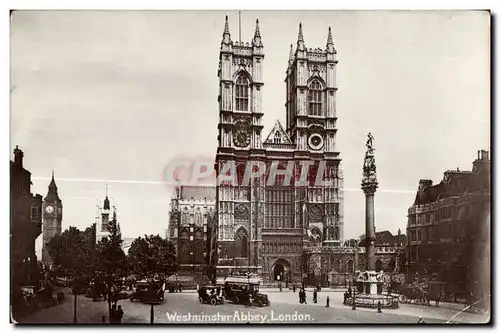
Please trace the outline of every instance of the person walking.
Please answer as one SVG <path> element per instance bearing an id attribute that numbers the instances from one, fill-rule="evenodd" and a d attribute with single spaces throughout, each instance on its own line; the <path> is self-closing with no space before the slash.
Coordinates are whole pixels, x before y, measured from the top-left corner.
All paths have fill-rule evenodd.
<path id="1" fill-rule="evenodd" d="M 110 324 L 114 324 L 116 323 L 117 313 L 117 309 L 115 304 L 113 304 L 111 308 L 111 310 L 109 318 Z"/>
<path id="2" fill-rule="evenodd" d="M 117 316 L 117 323 L 120 324 L 122 323 L 122 319 L 124 314 L 124 310 L 123 312 L 121 305 L 119 305 L 117 311 L 116 318 Z"/>
<path id="3" fill-rule="evenodd" d="M 313 294 L 313 303 L 317 303 L 317 289 L 314 289 Z"/>

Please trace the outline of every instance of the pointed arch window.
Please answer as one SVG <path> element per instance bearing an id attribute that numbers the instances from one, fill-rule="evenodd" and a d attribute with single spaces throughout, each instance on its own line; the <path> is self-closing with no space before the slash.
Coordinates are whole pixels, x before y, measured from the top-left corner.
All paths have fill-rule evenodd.
<path id="1" fill-rule="evenodd" d="M 314 116 L 321 116 L 322 110 L 322 102 L 323 98 L 322 91 L 322 86 L 319 81 L 315 80 L 314 79 L 309 86 L 308 105 L 308 114 Z"/>
<path id="2" fill-rule="evenodd" d="M 235 91 L 235 99 L 236 111 L 249 111 L 249 81 L 247 77 L 243 75 L 242 75 L 237 78 L 235 86 L 236 90 Z"/>
<path id="3" fill-rule="evenodd" d="M 274 135 L 274 143 L 279 143 L 277 144 L 281 143 L 281 135 L 279 131 L 276 131 Z"/>

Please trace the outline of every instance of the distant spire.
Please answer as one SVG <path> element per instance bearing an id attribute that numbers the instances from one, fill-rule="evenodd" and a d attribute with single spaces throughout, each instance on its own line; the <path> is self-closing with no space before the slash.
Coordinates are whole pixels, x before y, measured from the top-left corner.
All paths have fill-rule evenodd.
<path id="1" fill-rule="evenodd" d="M 226 14 L 225 19 L 225 24 L 224 31 L 223 35 L 230 35 L 228 20 L 228 16 Z"/>
<path id="2" fill-rule="evenodd" d="M 259 21 L 257 18 L 256 22 L 256 26 L 255 29 L 254 38 L 261 37 L 260 34 L 259 25 Z"/>
<path id="3" fill-rule="evenodd" d="M 304 38 L 303 35 L 302 29 L 302 25 L 303 24 L 299 23 L 299 28 L 297 44 L 297 49 L 302 51 L 305 50 Z"/>
<path id="4" fill-rule="evenodd" d="M 57 186 L 55 182 L 54 172 L 52 169 L 52 175 L 51 180 L 48 187 L 48 193 L 45 199 L 45 200 L 50 201 L 60 201 L 58 194 L 58 191 Z"/>
<path id="5" fill-rule="evenodd" d="M 330 28 L 329 26 L 328 33 L 326 48 L 326 52 L 332 54 L 336 53 L 334 46 L 331 30 L 331 26 Z"/>
<path id="6" fill-rule="evenodd" d="M 327 45 L 333 44 L 333 40 L 331 32 L 331 27 L 329 27 L 328 32 Z"/>

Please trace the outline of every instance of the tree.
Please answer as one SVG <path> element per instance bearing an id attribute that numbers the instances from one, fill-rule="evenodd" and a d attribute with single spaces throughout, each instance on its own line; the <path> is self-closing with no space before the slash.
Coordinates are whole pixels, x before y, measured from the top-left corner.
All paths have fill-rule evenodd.
<path id="1" fill-rule="evenodd" d="M 126 257 L 121 247 L 123 242 L 116 217 L 116 213 L 114 213 L 113 218 L 108 224 L 109 236 L 100 239 L 95 249 L 95 264 L 96 269 L 105 279 L 107 287 L 108 309 L 110 315 L 111 313 L 111 304 L 116 292 L 118 292 L 116 282 L 127 274 Z"/>
<path id="2" fill-rule="evenodd" d="M 72 289 L 74 296 L 74 323 L 76 323 L 76 309 L 77 295 L 84 290 L 88 280 L 92 276 L 93 258 L 92 245 L 85 233 L 74 227 L 70 227 L 61 234 L 54 236 L 47 246 L 51 257 L 55 265 L 61 268 L 67 277 L 70 277 L 72 282 Z"/>
<path id="3" fill-rule="evenodd" d="M 55 235 L 49 243 L 47 244 L 50 257 L 52 258 L 54 265 L 58 266 L 67 276 L 74 277 L 89 276 L 92 270 L 92 252 L 91 245 L 86 238 L 83 232 L 81 232 L 77 227 L 71 227 L 59 235 Z"/>
<path id="4" fill-rule="evenodd" d="M 176 272 L 177 268 L 177 259 L 174 245 L 169 241 L 157 235 L 145 235 L 144 238 L 139 237 L 133 241 L 128 252 L 128 259 L 130 264 L 134 266 L 134 272 L 142 278 L 149 279 L 159 275 L 165 278 Z"/>

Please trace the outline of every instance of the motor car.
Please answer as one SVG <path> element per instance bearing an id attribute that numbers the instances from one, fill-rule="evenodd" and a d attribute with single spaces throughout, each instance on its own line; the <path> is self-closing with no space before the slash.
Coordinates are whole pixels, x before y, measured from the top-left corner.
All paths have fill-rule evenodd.
<path id="1" fill-rule="evenodd" d="M 224 304 L 224 299 L 222 295 L 222 290 L 220 287 L 214 286 L 201 286 L 198 291 L 198 299 L 201 304 L 209 304 L 213 305 Z"/>
<path id="2" fill-rule="evenodd" d="M 225 277 L 224 284 L 224 295 L 225 299 L 237 304 L 243 304 L 259 306 L 259 307 L 268 306 L 271 304 L 267 295 L 259 292 L 261 281 L 259 277 L 254 275 L 249 275 L 245 276 L 239 275 Z"/>
<path id="3" fill-rule="evenodd" d="M 164 302 L 165 284 L 162 280 L 141 280 L 137 281 L 135 289 L 133 293 L 131 294 L 130 299 L 131 302 L 136 301 L 136 300 L 147 304 L 156 304 Z"/>

